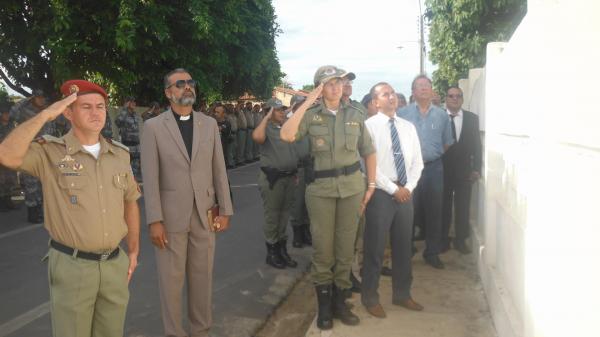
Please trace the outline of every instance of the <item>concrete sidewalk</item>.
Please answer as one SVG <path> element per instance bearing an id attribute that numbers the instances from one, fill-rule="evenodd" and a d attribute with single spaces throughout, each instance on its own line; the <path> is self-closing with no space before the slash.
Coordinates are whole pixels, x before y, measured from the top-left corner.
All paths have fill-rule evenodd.
<path id="1" fill-rule="evenodd" d="M 370 315 L 360 303 L 360 294 L 354 294 L 350 302 L 354 304 L 353 312 L 361 318 L 360 325 L 353 327 L 344 325 L 338 320 L 334 320 L 334 330 L 319 331 L 314 320 L 305 337 L 329 336 L 336 337 L 393 337 L 397 336 L 408 337 L 497 337 L 479 278 L 476 265 L 477 251 L 465 256 L 452 249 L 440 257 L 447 267 L 440 271 L 425 264 L 420 254 L 424 245 L 419 241 L 419 251 L 413 259 L 413 279 L 412 297 L 426 308 L 421 312 L 414 312 L 391 304 L 391 277 L 381 276 L 379 293 L 387 318 L 379 319 Z"/>

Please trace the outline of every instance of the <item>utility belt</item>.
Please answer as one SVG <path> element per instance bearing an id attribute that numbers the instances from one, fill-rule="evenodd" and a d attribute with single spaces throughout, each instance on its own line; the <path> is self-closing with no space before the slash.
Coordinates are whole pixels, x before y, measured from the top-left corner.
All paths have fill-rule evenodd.
<path id="1" fill-rule="evenodd" d="M 360 162 L 357 161 L 353 164 L 340 168 L 324 170 L 315 171 L 312 165 L 308 167 L 305 176 L 306 183 L 309 184 L 313 182 L 317 179 L 323 178 L 338 177 L 344 175 L 350 175 L 356 172 L 360 169 Z"/>
<path id="2" fill-rule="evenodd" d="M 130 146 L 137 146 L 139 145 L 139 141 L 122 141 L 121 143 L 124 145 L 129 147 Z"/>
<path id="3" fill-rule="evenodd" d="M 290 176 L 296 175 L 297 171 L 297 169 L 295 169 L 287 171 L 282 171 L 274 168 L 266 167 L 260 167 L 261 170 L 265 175 L 269 184 L 269 188 L 272 189 L 277 181 L 282 178 Z"/>
<path id="4" fill-rule="evenodd" d="M 53 240 L 50 241 L 50 246 L 56 250 L 65 254 L 79 258 L 88 260 L 99 261 L 103 261 L 110 260 L 118 256 L 120 250 L 119 247 L 115 248 L 113 251 L 109 252 L 101 253 L 102 254 L 81 251 L 67 246 Z"/>

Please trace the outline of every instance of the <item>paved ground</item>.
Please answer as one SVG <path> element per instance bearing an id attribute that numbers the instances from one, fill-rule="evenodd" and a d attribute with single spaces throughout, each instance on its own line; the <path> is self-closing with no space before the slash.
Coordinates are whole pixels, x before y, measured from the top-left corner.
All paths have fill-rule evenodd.
<path id="1" fill-rule="evenodd" d="M 350 301 L 354 304 L 354 311 L 361 319 L 360 325 L 355 327 L 344 326 L 339 320 L 334 320 L 334 329 L 329 331 L 320 331 L 313 320 L 305 336 L 309 337 L 325 336 L 340 337 L 357 337 L 361 336 L 378 337 L 400 336 L 405 337 L 495 337 L 496 334 L 482 287 L 477 272 L 475 254 L 464 256 L 452 250 L 441 256 L 446 265 L 446 270 L 437 270 L 425 264 L 418 253 L 413 259 L 413 283 L 412 294 L 414 299 L 426 308 L 423 312 L 414 312 L 391 304 L 391 277 L 382 277 L 380 283 L 380 297 L 388 318 L 381 320 L 370 315 L 360 303 L 360 296 L 355 294 Z M 418 246 L 422 252 L 423 243 L 419 242 Z"/>
<path id="2" fill-rule="evenodd" d="M 299 268 L 279 271 L 267 267 L 264 262 L 265 250 L 262 228 L 262 204 L 256 184 L 258 163 L 229 171 L 234 199 L 235 214 L 230 231 L 218 235 L 214 274 L 213 305 L 214 327 L 211 334 L 216 337 L 239 337 L 252 336 L 264 323 L 308 267 L 311 249 L 291 249 L 290 253 L 299 261 Z M 48 311 L 48 290 L 46 265 L 40 261 L 47 251 L 47 234 L 40 225 L 25 224 L 26 212 L 22 209 L 8 213 L 0 213 L 0 333 L 0 337 L 46 337 L 51 335 L 50 322 Z M 158 304 L 157 280 L 153 249 L 147 237 L 147 231 L 142 230 L 140 263 L 132 282 L 125 337 L 162 337 L 162 327 Z"/>

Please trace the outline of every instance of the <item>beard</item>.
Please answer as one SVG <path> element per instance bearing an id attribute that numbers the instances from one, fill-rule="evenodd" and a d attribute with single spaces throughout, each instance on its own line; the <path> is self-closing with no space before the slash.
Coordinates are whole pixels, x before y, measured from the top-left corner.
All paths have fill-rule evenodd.
<path id="1" fill-rule="evenodd" d="M 185 95 L 185 94 L 178 98 L 173 97 L 171 100 L 176 104 L 178 105 L 185 106 L 190 106 L 194 104 L 196 99 L 194 92 L 190 92 L 190 95 Z"/>

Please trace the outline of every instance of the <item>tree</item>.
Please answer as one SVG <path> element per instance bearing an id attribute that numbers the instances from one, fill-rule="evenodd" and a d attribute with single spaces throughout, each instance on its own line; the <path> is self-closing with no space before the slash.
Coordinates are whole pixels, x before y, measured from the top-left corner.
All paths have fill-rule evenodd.
<path id="1" fill-rule="evenodd" d="M 426 16 L 430 29 L 429 39 L 431 47 L 430 58 L 433 63 L 438 65 L 438 69 L 433 73 L 434 86 L 441 95 L 445 95 L 448 87 L 457 84 L 459 79 L 466 77 L 470 68 L 482 67 L 485 63 L 486 44 L 493 41 L 507 41 L 510 37 L 526 13 L 526 0 L 426 0 Z"/>
<path id="2" fill-rule="evenodd" d="M 307 92 L 311 92 L 315 88 L 314 84 L 306 84 L 302 86 L 302 90 Z"/>
<path id="3" fill-rule="evenodd" d="M 275 19 L 274 10 L 269 0 L 185 0 L 180 1 L 158 0 L 111 0 L 92 2 L 65 0 L 30 0 L 26 1 L 6 0 L 0 8 L 0 77 L 14 90 L 26 96 L 30 95 L 23 87 L 40 88 L 49 93 L 56 93 L 60 83 L 69 78 L 81 78 L 92 79 L 107 87 L 114 98 L 132 95 L 144 103 L 164 96 L 162 78 L 170 69 L 185 67 L 199 83 L 198 93 L 203 96 L 219 95 L 229 99 L 248 91 L 258 97 L 270 97 L 271 91 L 281 76 L 280 66 L 275 51 L 275 38 L 279 31 Z"/>

